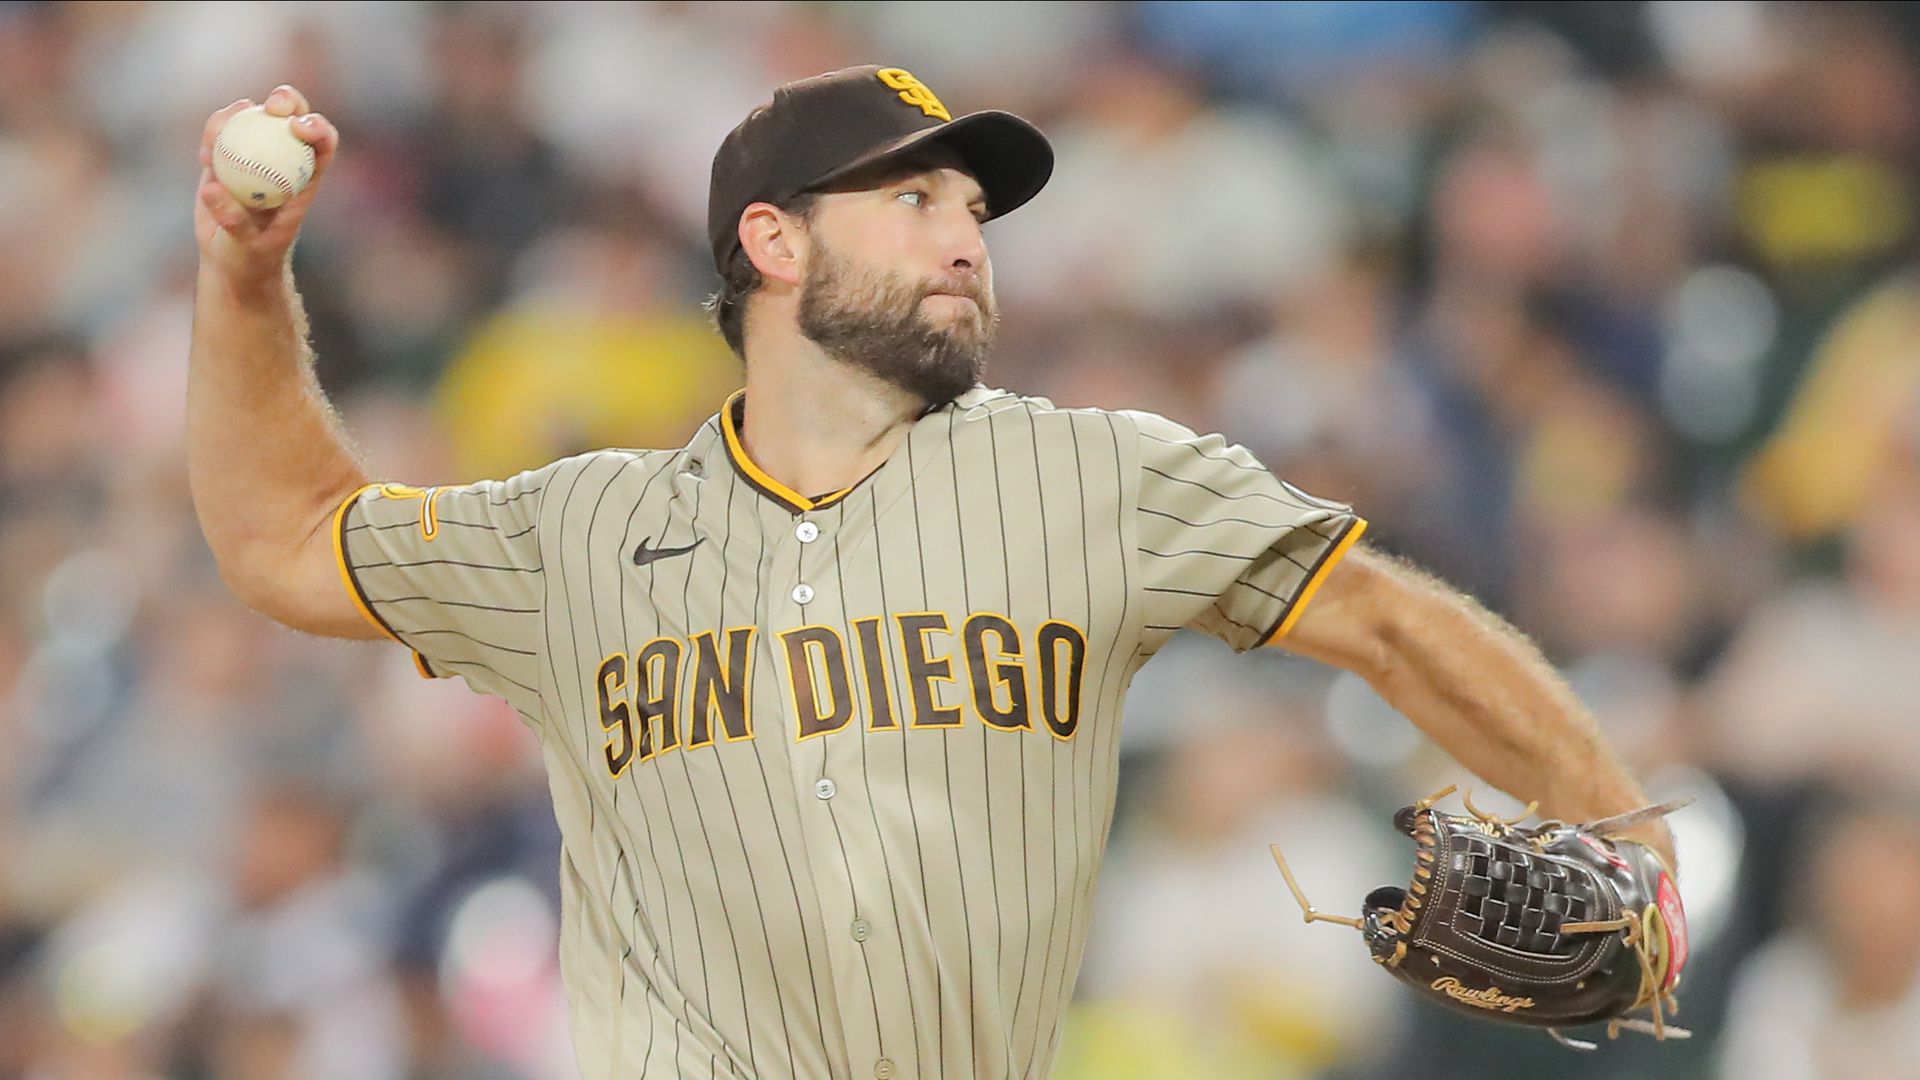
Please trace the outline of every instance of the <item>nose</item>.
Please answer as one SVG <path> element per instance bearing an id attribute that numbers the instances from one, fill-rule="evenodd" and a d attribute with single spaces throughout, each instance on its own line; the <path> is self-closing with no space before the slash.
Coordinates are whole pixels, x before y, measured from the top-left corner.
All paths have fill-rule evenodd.
<path id="1" fill-rule="evenodd" d="M 960 209 L 948 216 L 948 225 L 943 231 L 943 268 L 951 273 L 983 272 L 987 263 L 987 250 L 981 225 L 968 210 Z"/>

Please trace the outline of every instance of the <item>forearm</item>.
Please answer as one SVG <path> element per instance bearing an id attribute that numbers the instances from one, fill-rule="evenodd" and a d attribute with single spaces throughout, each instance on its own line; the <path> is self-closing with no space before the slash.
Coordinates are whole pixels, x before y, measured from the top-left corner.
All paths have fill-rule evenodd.
<path id="1" fill-rule="evenodd" d="M 1378 692 L 1465 766 L 1496 787 L 1524 801 L 1538 800 L 1543 815 L 1572 822 L 1590 821 L 1646 805 L 1644 793 L 1602 737 L 1592 716 L 1531 641 L 1471 600 L 1432 580 L 1417 580 L 1405 604 L 1383 620 L 1381 665 L 1370 677 Z M 1662 823 L 1627 834 L 1653 846 L 1672 865 L 1672 839 Z"/>
<path id="2" fill-rule="evenodd" d="M 265 594 L 272 576 L 300 562 L 295 556 L 325 524 L 333 508 L 366 480 L 314 375 L 305 316 L 290 271 L 242 286 L 216 268 L 203 266 L 197 282 L 187 401 L 187 447 L 191 491 L 203 530 L 228 582 L 245 601 Z"/>

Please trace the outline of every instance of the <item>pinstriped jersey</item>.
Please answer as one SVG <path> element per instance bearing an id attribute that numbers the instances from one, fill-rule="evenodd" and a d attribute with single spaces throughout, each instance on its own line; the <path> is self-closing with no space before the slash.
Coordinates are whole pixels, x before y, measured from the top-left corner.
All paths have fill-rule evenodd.
<path id="1" fill-rule="evenodd" d="M 748 458 L 737 435 L 748 403 L 738 394 L 681 449 L 589 452 L 504 481 L 430 490 L 373 485 L 342 505 L 335 524 L 346 583 L 371 620 L 418 655 L 424 670 L 506 698 L 539 733 L 563 840 L 561 953 L 578 1057 L 588 1079 L 1044 1077 L 1054 1057 L 1087 934 L 1090 897 L 1112 819 L 1122 700 L 1132 676 L 1179 628 L 1196 628 L 1244 651 L 1279 636 L 1365 525 L 1346 506 L 1310 497 L 1276 478 L 1246 450 L 1147 413 L 1055 408 L 1045 400 L 979 387 L 921 417 L 889 460 L 852 489 L 812 498 L 787 488 Z"/>

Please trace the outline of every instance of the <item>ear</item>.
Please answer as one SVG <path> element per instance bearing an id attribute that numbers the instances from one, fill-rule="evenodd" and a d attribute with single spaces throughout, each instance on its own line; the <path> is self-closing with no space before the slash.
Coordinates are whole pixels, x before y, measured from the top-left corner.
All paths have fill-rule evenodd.
<path id="1" fill-rule="evenodd" d="M 758 202 L 749 205 L 743 213 L 738 228 L 738 236 L 743 250 L 764 278 L 796 285 L 800 282 L 800 261 L 805 243 L 804 232 L 798 220 L 769 203 Z"/>

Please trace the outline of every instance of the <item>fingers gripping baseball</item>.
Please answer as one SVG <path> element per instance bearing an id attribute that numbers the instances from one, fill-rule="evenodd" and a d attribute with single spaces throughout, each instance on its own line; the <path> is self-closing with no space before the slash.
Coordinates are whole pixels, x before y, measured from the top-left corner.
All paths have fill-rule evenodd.
<path id="1" fill-rule="evenodd" d="M 199 154 L 201 170 L 195 209 L 196 236 L 203 263 L 246 279 L 279 272 L 338 146 L 339 133 L 323 115 L 313 112 L 305 96 L 291 86 L 281 85 L 263 103 L 266 116 L 293 118 L 285 129 L 313 150 L 312 175 L 305 185 L 272 209 L 256 209 L 245 205 L 215 174 L 215 153 L 221 132 L 235 116 L 255 107 L 251 99 L 240 99 L 210 115 L 203 128 Z"/>

